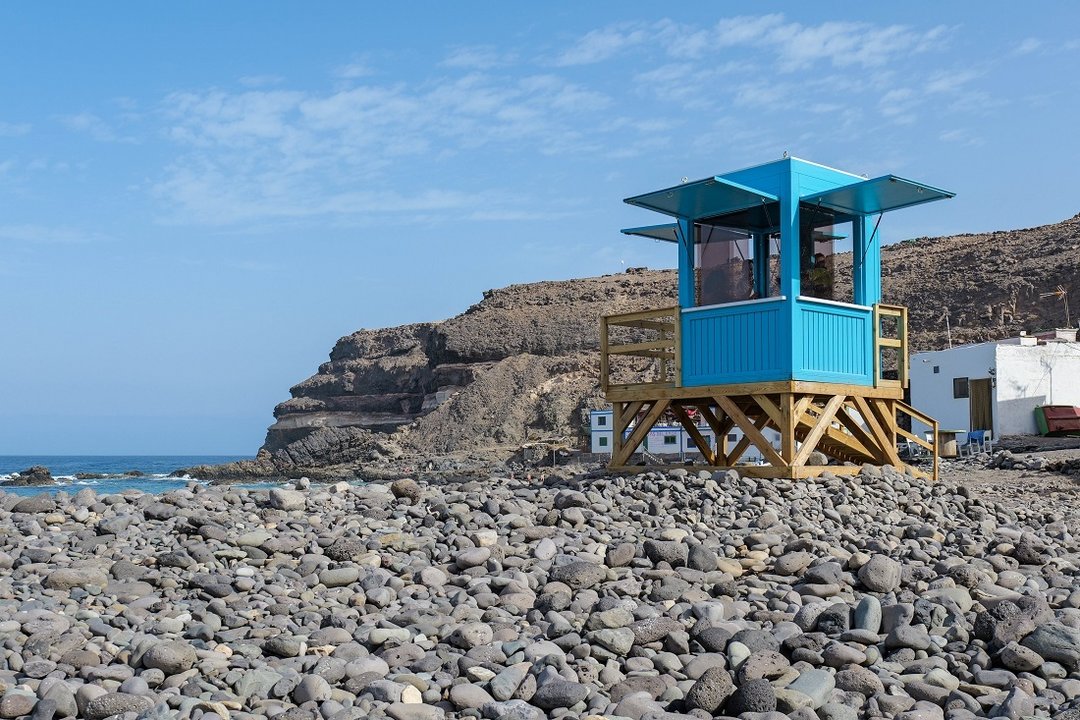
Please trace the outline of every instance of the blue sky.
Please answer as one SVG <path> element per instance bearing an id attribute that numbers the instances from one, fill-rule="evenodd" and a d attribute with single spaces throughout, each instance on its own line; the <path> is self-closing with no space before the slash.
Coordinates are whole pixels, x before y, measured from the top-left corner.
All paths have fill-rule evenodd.
<path id="1" fill-rule="evenodd" d="M 1080 9 L 1073 4 L 961 3 L 611 3 L 67 3 L 0 4 L 0 295 L 4 307 L 0 356 L 0 453 L 254 453 L 288 387 L 313 373 L 338 337 L 356 329 L 447 318 L 479 300 L 483 290 L 512 283 L 618 272 L 628 265 L 672 266 L 671 248 L 619 236 L 618 229 L 655 219 L 620 202 L 626 196 L 776 158 L 784 152 L 870 176 L 891 172 L 955 190 L 957 199 L 895 214 L 882 224 L 885 239 L 1032 226 L 1059 221 L 1080 211 L 1077 118 L 1080 113 Z"/>

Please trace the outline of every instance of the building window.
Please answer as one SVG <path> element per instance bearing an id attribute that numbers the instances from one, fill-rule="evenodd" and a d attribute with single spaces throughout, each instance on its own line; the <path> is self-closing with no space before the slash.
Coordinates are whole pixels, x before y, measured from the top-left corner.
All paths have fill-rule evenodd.
<path id="1" fill-rule="evenodd" d="M 596 417 L 596 424 L 599 426 L 607 426 L 607 416 L 601 415 Z"/>
<path id="2" fill-rule="evenodd" d="M 608 438 L 606 437 L 599 437 L 598 440 L 598 446 L 601 447 L 607 447 L 608 445 Z"/>
<path id="3" fill-rule="evenodd" d="M 705 443 L 711 446 L 712 442 L 712 438 L 711 434 L 706 433 L 702 436 L 705 442 Z"/>
<path id="4" fill-rule="evenodd" d="M 736 442 L 738 438 L 736 433 L 729 433 L 727 436 L 727 441 L 730 442 Z"/>
<path id="5" fill-rule="evenodd" d="M 665 435 L 663 439 L 665 445 L 677 445 L 677 437 L 674 435 Z"/>
<path id="6" fill-rule="evenodd" d="M 940 372 L 940 366 L 936 365 L 934 366 L 933 367 L 933 373 L 935 374 L 939 374 Z"/>
<path id="7" fill-rule="evenodd" d="M 953 397 L 957 399 L 965 398 L 969 398 L 969 385 L 967 377 L 953 378 Z"/>

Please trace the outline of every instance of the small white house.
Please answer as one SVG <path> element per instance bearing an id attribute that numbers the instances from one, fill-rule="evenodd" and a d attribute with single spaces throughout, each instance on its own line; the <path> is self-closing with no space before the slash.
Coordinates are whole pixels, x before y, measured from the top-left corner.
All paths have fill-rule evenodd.
<path id="1" fill-rule="evenodd" d="M 1034 413 L 1036 407 L 1044 405 L 1080 405 L 1080 349 L 1075 330 L 1061 330 L 1035 336 L 1023 334 L 1018 338 L 914 354 L 910 362 L 911 405 L 938 420 L 941 430 L 992 430 L 995 438 L 1010 435 L 1033 435 L 1038 433 Z M 917 422 L 916 433 L 928 429 Z"/>
<path id="2" fill-rule="evenodd" d="M 691 455 L 697 453 L 697 448 L 689 434 L 681 425 L 655 425 L 635 452 L 646 451 L 654 455 Z M 610 409 L 590 412 L 590 451 L 595 454 L 610 454 L 612 450 L 613 434 L 613 413 Z M 703 421 L 698 425 L 700 434 L 709 442 L 711 448 L 715 451 L 717 444 L 712 429 Z M 736 428 L 729 432 L 726 439 L 728 449 L 733 448 L 742 437 L 742 432 Z M 753 445 L 740 459 L 745 462 L 754 462 L 762 460 Z M 770 429 L 764 429 L 763 433 L 778 450 L 780 446 L 779 434 Z"/>

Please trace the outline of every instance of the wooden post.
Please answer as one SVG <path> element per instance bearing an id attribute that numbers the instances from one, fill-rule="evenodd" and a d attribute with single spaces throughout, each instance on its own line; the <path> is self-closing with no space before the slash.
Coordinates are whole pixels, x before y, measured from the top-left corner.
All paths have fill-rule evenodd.
<path id="1" fill-rule="evenodd" d="M 803 440 L 803 444 L 791 462 L 791 466 L 801 466 L 805 464 L 811 452 L 815 450 L 819 441 L 831 424 L 835 415 L 845 400 L 845 395 L 836 395 L 828 400 L 815 425 Z"/>
<path id="2" fill-rule="evenodd" d="M 602 390 L 606 393 L 609 386 L 609 361 L 608 350 L 609 344 L 608 331 L 608 318 L 602 315 L 600 327 L 600 378 Z"/>
<path id="3" fill-rule="evenodd" d="M 682 406 L 677 404 L 671 404 L 671 410 L 691 438 L 709 465 L 716 465 L 716 459 L 713 450 L 707 441 L 702 435 Z"/>
<path id="4" fill-rule="evenodd" d="M 625 403 L 619 402 L 612 402 L 613 412 L 613 433 L 610 465 L 614 465 L 614 459 L 622 454 L 623 426 L 623 412 L 625 407 Z"/>
<path id="5" fill-rule="evenodd" d="M 677 306 L 674 310 L 674 386 L 677 388 L 682 387 L 682 308 Z"/>
<path id="6" fill-rule="evenodd" d="M 793 463 L 796 453 L 796 446 L 795 430 L 798 419 L 795 415 L 794 393 L 782 393 L 779 397 L 780 401 L 781 425 L 780 429 L 781 435 L 781 454 L 789 464 Z"/>

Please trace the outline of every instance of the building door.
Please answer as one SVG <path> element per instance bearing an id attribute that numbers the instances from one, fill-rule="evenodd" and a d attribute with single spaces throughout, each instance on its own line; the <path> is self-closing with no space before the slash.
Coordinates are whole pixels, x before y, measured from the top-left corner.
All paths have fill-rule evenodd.
<path id="1" fill-rule="evenodd" d="M 993 416 L 991 378 L 984 379 L 970 379 L 969 386 L 970 430 L 993 430 Z"/>

